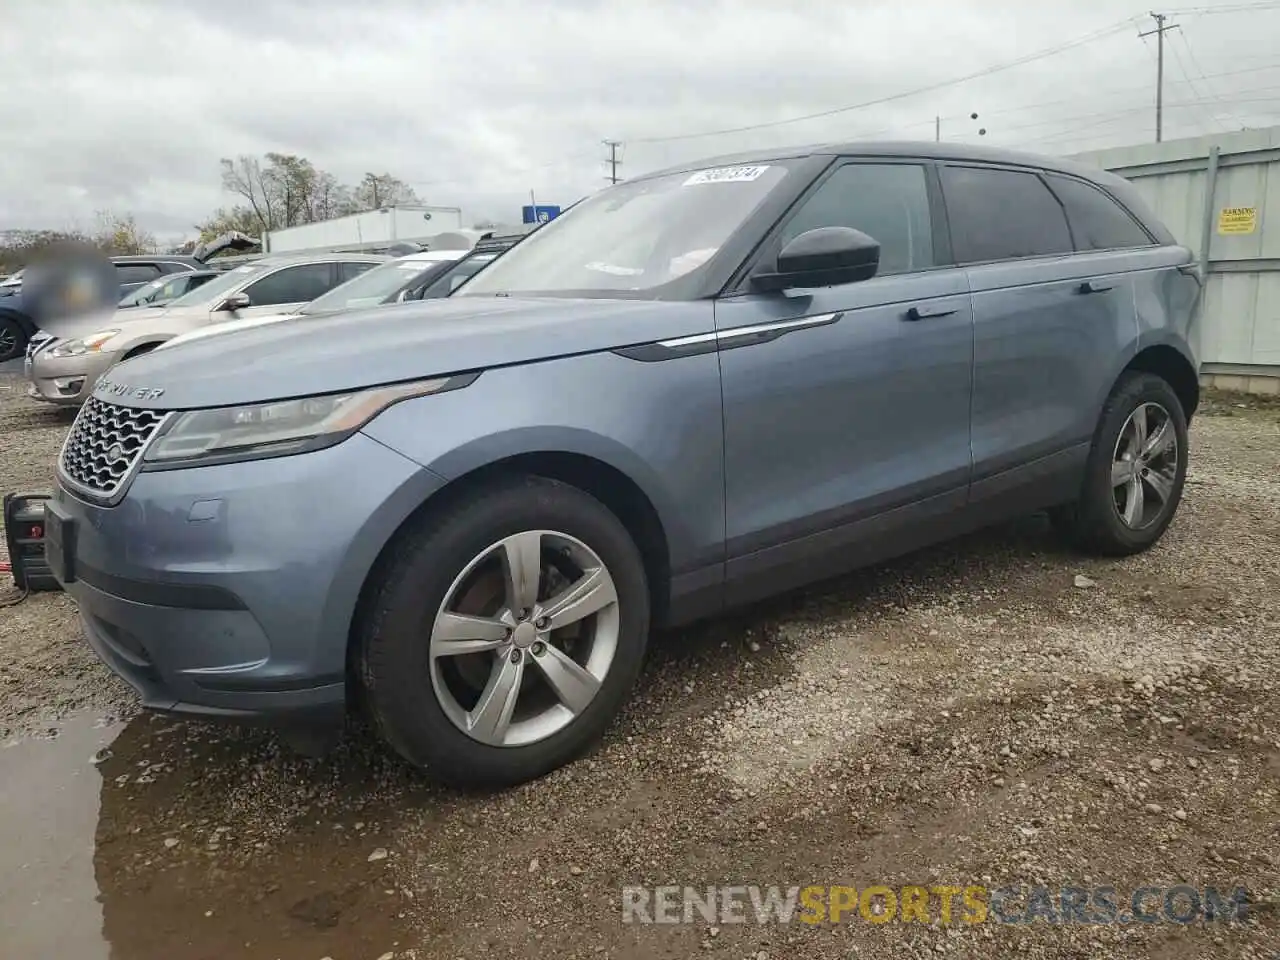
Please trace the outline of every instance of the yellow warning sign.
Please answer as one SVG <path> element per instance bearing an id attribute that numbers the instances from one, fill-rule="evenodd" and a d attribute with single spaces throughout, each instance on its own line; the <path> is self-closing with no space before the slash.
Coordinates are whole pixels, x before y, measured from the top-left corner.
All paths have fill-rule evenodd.
<path id="1" fill-rule="evenodd" d="M 1228 235 L 1251 234 L 1255 232 L 1257 224 L 1257 207 L 1228 207 L 1221 209 L 1219 214 L 1217 232 L 1222 235 Z"/>

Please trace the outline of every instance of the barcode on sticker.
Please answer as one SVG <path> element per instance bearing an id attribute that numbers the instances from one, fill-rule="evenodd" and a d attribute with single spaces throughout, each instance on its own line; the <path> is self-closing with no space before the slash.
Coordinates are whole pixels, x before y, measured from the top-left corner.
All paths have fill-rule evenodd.
<path id="1" fill-rule="evenodd" d="M 693 174 L 684 181 L 684 186 L 712 183 L 737 182 L 748 182 L 756 180 L 770 168 L 766 165 L 761 166 L 742 166 L 708 169 L 699 171 Z"/>

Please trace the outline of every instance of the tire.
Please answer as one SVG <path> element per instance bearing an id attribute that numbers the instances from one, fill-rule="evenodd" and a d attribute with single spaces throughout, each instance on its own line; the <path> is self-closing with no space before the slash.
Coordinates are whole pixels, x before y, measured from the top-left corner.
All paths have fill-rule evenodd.
<path id="1" fill-rule="evenodd" d="M 29 337 L 22 326 L 12 315 L 0 315 L 0 363 L 24 356 Z"/>
<path id="2" fill-rule="evenodd" d="M 1089 454 L 1079 500 L 1049 511 L 1054 527 L 1079 549 L 1103 556 L 1126 556 L 1145 551 L 1158 541 L 1175 516 L 1185 483 L 1188 451 L 1186 415 L 1176 394 L 1166 381 L 1151 373 L 1131 372 L 1123 375 L 1105 403 Z M 1114 484 L 1113 480 L 1123 475 L 1134 438 L 1130 421 L 1143 408 L 1147 423 L 1167 422 L 1176 449 L 1151 459 L 1148 471 Z M 1133 502 L 1133 485 L 1142 487 L 1142 512 L 1130 514 L 1132 522 L 1126 522 L 1125 513 Z M 1159 428 L 1153 426 L 1147 438 L 1149 444 Z"/>
<path id="3" fill-rule="evenodd" d="M 490 483 L 417 520 L 399 534 L 378 574 L 381 583 L 361 617 L 358 658 L 365 709 L 377 733 L 397 753 L 436 780 L 458 787 L 504 787 L 535 779 L 577 758 L 597 741 L 620 710 L 642 667 L 649 628 L 650 594 L 641 554 L 620 520 L 599 501 L 575 487 L 535 476 Z M 506 631 L 510 641 L 485 640 L 506 645 L 463 656 L 437 656 L 436 628 L 460 597 L 495 595 L 482 610 L 492 628 L 499 610 L 514 608 L 512 579 L 501 559 L 510 553 L 498 544 L 540 537 L 539 599 L 528 618 Z M 530 641 L 537 611 L 553 608 L 544 593 L 564 597 L 563 582 L 553 590 L 546 585 L 558 576 L 568 583 L 582 570 L 593 570 L 590 555 L 603 567 L 617 602 L 576 621 L 587 640 L 559 640 L 571 627 L 538 634 L 546 643 Z M 472 733 L 463 728 L 483 712 L 484 693 L 517 652 L 521 670 L 530 670 L 534 679 L 525 678 L 504 743 L 482 734 L 498 726 L 477 722 Z M 562 670 L 567 650 L 577 657 L 576 642 L 588 651 L 585 668 L 597 669 L 610 656 L 593 695 L 569 709 L 546 679 L 552 666 Z M 527 697 L 533 706 L 550 701 L 547 713 L 519 719 Z M 571 685 L 574 701 L 585 690 Z M 475 702 L 468 704 L 464 696 L 480 692 Z M 611 595 L 603 589 L 591 596 L 598 599 Z"/>

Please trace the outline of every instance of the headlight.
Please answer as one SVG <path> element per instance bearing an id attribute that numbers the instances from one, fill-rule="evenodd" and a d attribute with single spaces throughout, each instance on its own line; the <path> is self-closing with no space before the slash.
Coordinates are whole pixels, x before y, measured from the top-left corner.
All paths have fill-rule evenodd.
<path id="1" fill-rule="evenodd" d="M 475 373 L 375 388 L 367 390 L 251 405 L 184 412 L 174 417 L 145 453 L 144 460 L 154 463 L 165 463 L 284 455 L 322 448 L 342 441 L 391 404 L 404 399 L 466 387 L 479 376 Z"/>
<path id="2" fill-rule="evenodd" d="M 48 349 L 49 357 L 62 358 L 78 356 L 88 353 L 98 352 L 104 344 L 119 333 L 119 329 L 113 329 L 95 332 L 84 337 L 61 341 Z"/>

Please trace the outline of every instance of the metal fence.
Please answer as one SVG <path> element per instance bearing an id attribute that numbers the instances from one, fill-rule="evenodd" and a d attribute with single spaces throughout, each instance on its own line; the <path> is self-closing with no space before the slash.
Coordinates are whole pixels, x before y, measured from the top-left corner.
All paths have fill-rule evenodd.
<path id="1" fill-rule="evenodd" d="M 1206 285 L 1193 334 L 1205 381 L 1219 387 L 1280 394 L 1280 126 L 1222 135 L 1117 148 L 1075 155 L 1074 159 L 1108 170 L 1130 180 L 1178 238 L 1196 253 Z"/>

